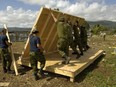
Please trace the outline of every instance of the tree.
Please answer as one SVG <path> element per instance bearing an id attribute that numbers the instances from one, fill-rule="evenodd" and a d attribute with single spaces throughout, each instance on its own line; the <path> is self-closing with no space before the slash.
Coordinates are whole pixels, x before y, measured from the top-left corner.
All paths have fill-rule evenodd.
<path id="1" fill-rule="evenodd" d="M 99 24 L 95 25 L 94 25 L 92 29 L 93 34 L 99 34 L 101 32 L 107 31 L 109 29 L 107 27 Z"/>

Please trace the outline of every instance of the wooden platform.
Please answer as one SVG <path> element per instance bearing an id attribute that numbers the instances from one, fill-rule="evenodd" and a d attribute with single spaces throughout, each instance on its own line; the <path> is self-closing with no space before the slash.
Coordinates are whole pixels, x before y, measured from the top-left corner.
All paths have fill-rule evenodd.
<path id="1" fill-rule="evenodd" d="M 54 53 L 47 55 L 46 56 L 47 62 L 46 60 L 46 65 L 44 69 L 46 71 L 47 71 L 59 74 L 70 77 L 70 81 L 73 82 L 76 75 L 77 75 L 81 72 L 92 63 L 103 54 L 103 50 L 99 50 L 93 49 L 92 48 L 90 49 L 84 53 L 85 54 L 78 59 L 74 58 L 76 57 L 76 55 L 72 55 L 71 53 L 73 52 L 70 52 L 70 53 L 71 59 L 70 64 L 66 65 L 60 64 L 60 63 L 62 59 L 58 53 Z M 19 63 L 23 63 L 23 65 L 25 64 L 26 66 L 30 66 L 29 59 L 27 58 L 25 58 L 29 60 L 21 60 L 23 61 Z M 39 69 L 39 65 L 38 63 L 38 67 Z"/>

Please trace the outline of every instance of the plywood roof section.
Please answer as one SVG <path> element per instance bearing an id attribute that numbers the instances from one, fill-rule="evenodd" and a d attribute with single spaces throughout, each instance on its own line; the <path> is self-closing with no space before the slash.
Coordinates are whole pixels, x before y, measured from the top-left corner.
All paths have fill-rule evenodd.
<path id="1" fill-rule="evenodd" d="M 86 21 L 82 18 L 78 17 L 65 13 L 63 13 L 59 11 L 53 10 L 46 8 L 42 7 L 40 10 L 36 20 L 31 31 L 30 31 L 31 33 L 34 28 L 36 25 L 36 27 L 39 31 L 39 37 L 40 35 L 42 45 L 45 50 L 47 54 L 52 53 L 57 51 L 57 46 L 56 48 L 57 44 L 57 39 L 58 41 L 57 33 L 56 24 L 56 20 L 57 20 L 62 16 L 66 18 L 70 18 L 71 21 L 73 25 L 76 19 L 77 20 L 79 21 L 80 25 L 82 25 L 83 21 Z M 29 55 L 29 39 L 28 39 L 24 48 L 24 52 L 22 52 L 22 58 L 27 58 Z"/>

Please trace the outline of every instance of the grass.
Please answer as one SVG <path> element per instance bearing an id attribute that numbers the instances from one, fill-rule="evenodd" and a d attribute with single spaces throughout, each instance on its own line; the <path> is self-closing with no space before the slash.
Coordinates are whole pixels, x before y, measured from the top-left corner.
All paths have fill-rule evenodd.
<path id="1" fill-rule="evenodd" d="M 113 50 L 113 48 L 109 48 L 115 46 L 116 46 L 116 37 L 112 36 L 107 36 L 106 41 L 103 41 L 102 38 L 103 37 L 95 36 L 90 39 L 90 43 L 91 45 L 100 49 L 103 49 L 106 53 L 106 54 L 103 58 L 102 56 L 102 60 L 100 62 L 99 61 L 97 65 L 94 64 L 96 63 L 93 64 L 84 71 L 86 73 L 88 73 L 84 81 L 85 83 L 91 85 L 91 87 L 116 87 L 116 55 L 112 55 L 111 53 Z M 91 69 L 93 68 L 90 68 L 92 66 L 94 66 L 93 70 L 92 70 L 91 73 L 89 69 Z M 97 66 L 97 68 L 95 68 L 95 66 Z M 94 46 L 93 44 L 94 42 Z M 89 71 L 89 73 L 87 72 Z"/>

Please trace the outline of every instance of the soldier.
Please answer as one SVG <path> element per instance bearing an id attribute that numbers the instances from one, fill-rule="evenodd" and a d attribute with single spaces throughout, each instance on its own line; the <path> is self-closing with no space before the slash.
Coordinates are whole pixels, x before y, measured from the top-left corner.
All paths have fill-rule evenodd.
<path id="1" fill-rule="evenodd" d="M 8 47 L 12 45 L 9 41 L 8 43 L 8 37 L 6 35 L 7 30 L 5 29 L 3 29 L 1 34 L 0 35 L 0 51 L 2 62 L 3 68 L 3 72 L 6 73 L 12 73 L 11 69 L 11 65 L 12 61 L 10 53 L 8 49 Z"/>
<path id="2" fill-rule="evenodd" d="M 80 31 L 80 27 L 78 22 L 77 20 L 73 26 L 74 34 L 74 39 L 75 37 L 74 42 L 76 48 L 78 44 L 78 47 L 80 51 L 80 55 L 83 55 L 83 51 L 81 42 Z M 74 53 L 76 52 L 72 53 L 72 54 L 76 54 Z"/>
<path id="3" fill-rule="evenodd" d="M 86 46 L 87 44 L 87 43 L 86 39 L 87 41 L 86 37 L 87 39 L 85 27 L 81 26 L 80 29 L 80 34 L 82 46 L 84 51 L 88 50 L 87 49 Z"/>
<path id="4" fill-rule="evenodd" d="M 83 25 L 82 25 L 80 30 L 81 30 L 80 34 L 81 38 L 81 42 L 83 47 L 84 52 L 85 51 L 90 48 L 87 43 L 87 30 L 89 30 L 90 26 L 89 25 L 85 20 Z"/>
<path id="5" fill-rule="evenodd" d="M 57 23 L 57 27 L 58 39 L 59 37 L 58 41 L 57 46 L 59 54 L 61 55 L 63 59 L 62 64 L 68 64 L 70 60 L 69 53 L 69 43 L 68 39 L 69 35 L 68 37 L 69 33 L 68 35 L 69 32 L 67 28 L 67 23 L 66 25 L 64 17 L 60 17 L 60 18 Z"/>
<path id="6" fill-rule="evenodd" d="M 36 35 L 40 32 L 39 31 L 35 29 L 31 32 L 33 33 L 31 34 L 29 39 L 30 47 L 30 60 L 31 66 L 33 69 L 33 73 L 35 80 L 37 80 L 42 77 L 43 73 L 43 69 L 45 65 L 46 60 L 44 55 L 43 54 L 44 49 L 43 49 L 41 45 L 41 41 L 39 37 Z M 39 76 L 37 75 L 38 71 L 37 65 L 39 60 L 40 63 Z"/>
<path id="7" fill-rule="evenodd" d="M 72 34 L 73 32 L 73 28 L 71 23 L 69 19 L 65 22 L 67 22 L 67 28 L 69 31 L 69 40 L 68 38 L 69 42 L 69 45 L 77 56 L 76 58 L 79 58 L 80 56 L 75 46 L 73 38 L 73 34 Z"/>

